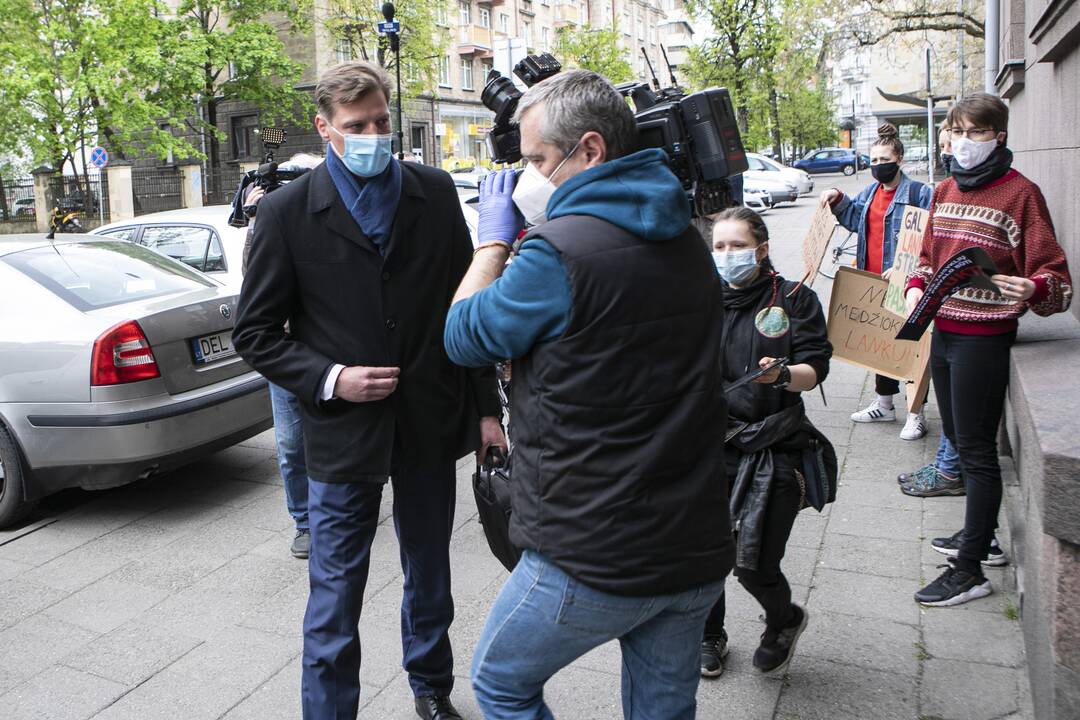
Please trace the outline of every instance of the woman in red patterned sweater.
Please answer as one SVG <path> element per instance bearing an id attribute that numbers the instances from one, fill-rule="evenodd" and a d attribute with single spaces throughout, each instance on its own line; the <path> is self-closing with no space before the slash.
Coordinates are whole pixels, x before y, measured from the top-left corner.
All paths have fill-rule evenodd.
<path id="1" fill-rule="evenodd" d="M 976 245 L 987 251 L 1000 271 L 991 278 L 1001 294 L 966 287 L 947 300 L 936 315 L 931 354 L 932 377 L 945 432 L 959 452 L 967 496 L 964 528 L 952 537 L 932 540 L 934 549 L 953 558 L 945 573 L 914 595 L 923 605 L 955 605 L 990 594 L 991 587 L 980 566 L 988 554 L 1003 496 L 996 441 L 1008 381 L 1010 349 L 1015 340 L 1019 317 L 1030 309 L 1042 317 L 1067 310 L 1071 299 L 1071 278 L 1043 196 L 1038 186 L 1011 167 L 1012 153 L 1006 148 L 1008 108 L 995 96 L 978 92 L 961 100 L 948 113 L 953 154 L 952 175 L 935 188 L 927 239 L 915 272 L 908 278 L 906 300 L 909 310 L 914 308 L 933 273 L 956 252 Z"/>

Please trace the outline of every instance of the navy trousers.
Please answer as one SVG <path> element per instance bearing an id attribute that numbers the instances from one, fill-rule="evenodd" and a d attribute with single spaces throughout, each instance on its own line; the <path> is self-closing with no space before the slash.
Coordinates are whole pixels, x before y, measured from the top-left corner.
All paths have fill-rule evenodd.
<path id="1" fill-rule="evenodd" d="M 377 528 L 383 485 L 371 483 L 326 483 L 310 481 L 308 507 L 312 542 L 309 563 L 310 593 L 305 617 L 302 683 L 303 716 L 305 720 L 355 720 L 359 702 L 361 649 L 358 628 L 369 566 L 371 545 Z M 401 612 L 403 663 L 415 695 L 448 695 L 453 687 L 453 658 L 448 633 L 454 614 L 451 592 L 449 546 L 455 507 L 455 464 L 449 460 L 438 467 L 416 468 L 400 462 L 393 475 L 393 516 L 400 547 L 404 581 L 404 594 Z"/>

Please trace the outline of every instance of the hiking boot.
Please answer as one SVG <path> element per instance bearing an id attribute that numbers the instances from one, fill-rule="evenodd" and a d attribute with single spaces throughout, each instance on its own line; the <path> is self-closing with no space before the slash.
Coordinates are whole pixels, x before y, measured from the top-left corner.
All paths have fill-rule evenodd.
<path id="1" fill-rule="evenodd" d="M 875 399 L 868 407 L 851 415 L 851 421 L 859 423 L 888 422 L 894 422 L 896 418 L 894 408 L 887 408 L 882 405 L 878 399 Z"/>
<path id="2" fill-rule="evenodd" d="M 297 529 L 296 533 L 292 542 L 290 549 L 291 554 L 296 558 L 301 559 L 307 559 L 310 553 L 311 537 L 309 529 Z"/>
<path id="3" fill-rule="evenodd" d="M 763 672 L 773 672 L 786 666 L 789 662 L 794 653 L 798 639 L 805 630 L 808 620 L 808 611 L 800 605 L 793 603 L 792 608 L 795 616 L 789 625 L 779 630 L 767 628 L 761 637 L 761 643 L 755 652 L 753 658 L 753 665 Z"/>
<path id="4" fill-rule="evenodd" d="M 962 530 L 949 537 L 932 539 L 931 545 L 934 550 L 950 558 L 956 558 L 960 549 Z M 1001 547 L 995 535 L 991 541 L 987 558 L 980 562 L 985 566 L 1005 566 L 1008 562 L 1007 555 Z"/>
<path id="5" fill-rule="evenodd" d="M 927 473 L 920 476 L 907 483 L 901 484 L 900 488 L 903 493 L 913 497 L 961 496 L 966 494 L 964 482 L 960 478 L 950 479 L 937 471 L 933 466 L 930 466 L 933 474 Z"/>
<path id="6" fill-rule="evenodd" d="M 914 595 L 916 601 L 925 606 L 940 607 L 959 605 L 992 594 L 991 584 L 981 573 L 975 574 L 957 567 L 951 559 L 948 565 L 938 566 L 946 569 L 939 577 Z"/>
<path id="7" fill-rule="evenodd" d="M 701 677 L 712 678 L 718 677 L 724 673 L 724 661 L 728 653 L 728 637 L 726 631 L 721 631 L 720 635 L 706 635 L 702 642 L 700 652 Z"/>
<path id="8" fill-rule="evenodd" d="M 907 484 L 912 482 L 919 478 L 924 477 L 934 478 L 938 473 L 935 464 L 929 464 L 917 470 L 909 473 L 900 473 L 897 477 L 898 484 Z"/>

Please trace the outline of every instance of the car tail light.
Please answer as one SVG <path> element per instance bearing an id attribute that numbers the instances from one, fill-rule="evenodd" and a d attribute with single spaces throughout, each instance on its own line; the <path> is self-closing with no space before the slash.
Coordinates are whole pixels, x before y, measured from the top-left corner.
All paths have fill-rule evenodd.
<path id="1" fill-rule="evenodd" d="M 148 340 L 137 322 L 131 319 L 108 330 L 95 341 L 92 358 L 91 373 L 91 385 L 97 386 L 129 383 L 159 377 L 160 373 Z"/>

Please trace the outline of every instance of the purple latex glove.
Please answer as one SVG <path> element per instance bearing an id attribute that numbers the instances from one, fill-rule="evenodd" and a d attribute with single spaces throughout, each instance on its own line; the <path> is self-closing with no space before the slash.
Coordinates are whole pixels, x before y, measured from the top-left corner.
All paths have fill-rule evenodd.
<path id="1" fill-rule="evenodd" d="M 524 219 L 513 201 L 512 196 L 516 182 L 515 171 L 511 169 L 488 173 L 480 184 L 479 201 L 479 216 L 477 239 L 479 244 L 500 242 L 511 245 L 516 241 L 524 226 Z"/>

